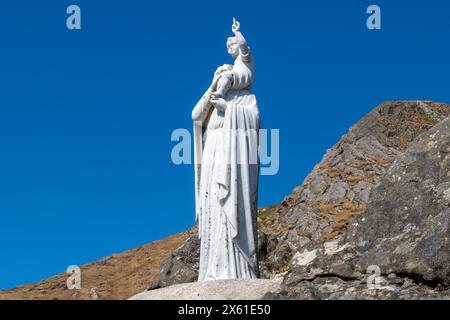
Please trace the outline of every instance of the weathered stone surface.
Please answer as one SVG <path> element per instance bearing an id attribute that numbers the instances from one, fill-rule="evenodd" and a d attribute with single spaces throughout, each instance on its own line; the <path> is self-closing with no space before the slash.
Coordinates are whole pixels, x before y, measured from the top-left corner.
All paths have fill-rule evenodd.
<path id="1" fill-rule="evenodd" d="M 373 190 L 367 210 L 359 220 L 349 240 L 358 246 L 356 248 L 362 255 L 355 267 L 360 270 L 365 270 L 369 264 L 378 264 L 384 274 L 392 273 L 404 274 L 426 283 L 445 286 L 450 286 L 450 204 L 446 195 L 450 188 L 450 177 L 446 174 L 450 169 L 450 116 L 414 142 L 407 151 L 397 158 L 379 185 Z"/>
<path id="2" fill-rule="evenodd" d="M 159 289 L 144 292 L 131 297 L 130 300 L 258 300 L 263 298 L 267 293 L 271 292 L 278 293 L 280 289 L 282 278 L 272 279 L 273 280 L 261 279 L 229 280 L 206 281 L 191 283 L 179 284 Z"/>
<path id="3" fill-rule="evenodd" d="M 275 273 L 286 270 L 287 266 L 279 263 L 280 257 L 293 256 L 295 252 L 312 243 L 318 244 L 345 236 L 348 228 L 358 216 L 365 212 L 372 188 L 379 182 L 391 165 L 394 159 L 405 151 L 412 141 L 448 116 L 450 112 L 450 105 L 425 101 L 401 101 L 397 102 L 386 102 L 377 107 L 349 130 L 334 147 L 328 150 L 322 160 L 307 177 L 301 186 L 297 187 L 276 210 L 271 222 L 273 234 L 277 235 L 278 246 L 268 252 L 265 264 L 272 267 L 271 272 Z"/>
<path id="4" fill-rule="evenodd" d="M 162 264 L 160 274 L 160 279 L 149 284 L 148 290 L 155 289 L 155 288 L 164 287 L 179 283 L 193 282 L 197 281 L 200 255 L 200 240 L 198 237 L 197 229 L 195 227 L 188 230 L 189 236 L 182 245 L 169 256 Z"/>
<path id="5" fill-rule="evenodd" d="M 375 289 L 368 288 L 366 283 L 362 283 L 358 280 L 342 279 L 331 275 L 329 276 L 317 277 L 311 280 L 301 282 L 293 288 L 288 288 L 289 291 L 283 288 L 279 292 L 269 293 L 264 296 L 263 299 L 289 299 L 312 300 L 409 300 L 418 300 L 441 299 L 450 300 L 450 290 L 441 291 L 430 288 L 428 286 L 418 285 L 408 278 L 402 278 L 400 282 L 395 283 L 386 277 L 380 279 L 379 287 Z"/>
<path id="6" fill-rule="evenodd" d="M 450 177 L 447 173 L 450 169 L 450 116 L 419 137 L 402 153 L 398 155 L 385 175 L 371 193 L 367 208 L 353 223 L 346 236 L 323 244 L 315 243 L 308 246 L 294 256 L 284 281 L 284 293 L 279 297 L 290 298 L 320 298 L 401 299 L 450 298 L 449 290 L 450 286 L 450 203 L 446 195 L 450 187 Z M 383 289 L 367 289 L 368 269 L 378 270 Z M 328 286 L 334 286 L 336 290 L 328 293 L 317 286 L 326 278 Z"/>

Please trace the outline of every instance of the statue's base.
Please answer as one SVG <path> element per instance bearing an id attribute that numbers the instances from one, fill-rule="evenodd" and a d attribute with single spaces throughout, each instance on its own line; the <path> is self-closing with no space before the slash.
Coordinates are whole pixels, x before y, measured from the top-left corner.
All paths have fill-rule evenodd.
<path id="1" fill-rule="evenodd" d="M 282 279 L 277 277 L 276 279 L 253 279 L 231 280 L 226 280 L 208 281 L 180 284 L 173 285 L 168 287 L 147 291 L 137 294 L 128 300 L 259 300 L 263 298 L 265 294 L 270 292 L 275 293 L 279 292 Z"/>

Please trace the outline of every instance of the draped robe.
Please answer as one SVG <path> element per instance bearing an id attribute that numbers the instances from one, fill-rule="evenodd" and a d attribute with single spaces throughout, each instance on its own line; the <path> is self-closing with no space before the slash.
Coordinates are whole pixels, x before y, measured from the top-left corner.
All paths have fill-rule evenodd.
<path id="1" fill-rule="evenodd" d="M 196 192 L 196 216 L 201 242 L 199 276 L 198 281 L 226 279 L 256 278 L 258 274 L 257 247 L 257 211 L 259 168 L 260 120 L 256 97 L 248 90 L 230 91 L 225 98 L 227 104 L 224 112 L 218 110 L 211 105 L 210 100 L 211 86 L 193 110 Z"/>

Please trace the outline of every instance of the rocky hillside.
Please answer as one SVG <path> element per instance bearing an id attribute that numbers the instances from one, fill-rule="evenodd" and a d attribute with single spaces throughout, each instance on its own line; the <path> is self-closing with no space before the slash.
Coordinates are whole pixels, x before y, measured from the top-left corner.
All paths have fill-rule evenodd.
<path id="1" fill-rule="evenodd" d="M 277 230 L 277 247 L 269 252 L 268 263 L 269 273 L 285 270 L 285 262 L 289 262 L 292 255 L 310 242 L 319 243 L 345 236 L 348 228 L 356 218 L 366 211 L 372 189 L 380 182 L 396 158 L 402 155 L 415 139 L 446 118 L 450 112 L 449 104 L 434 103 L 427 101 L 400 101 L 398 102 L 385 102 L 376 108 L 350 129 L 335 146 L 327 151 L 322 160 L 307 177 L 303 183 L 288 196 L 277 210 L 272 222 Z"/>
<path id="2" fill-rule="evenodd" d="M 348 226 L 344 235 L 322 244 L 318 242 L 310 243 L 295 253 L 284 281 L 284 293 L 276 296 L 299 299 L 318 298 L 344 299 L 349 298 L 423 299 L 434 298 L 450 298 L 450 116 L 431 129 L 417 137 L 405 150 L 396 157 L 385 174 L 371 192 L 365 210 Z M 383 288 L 380 290 L 371 290 L 367 287 L 367 283 Z M 372 272 L 376 272 L 379 277 L 373 282 Z"/>
<path id="3" fill-rule="evenodd" d="M 280 290 L 265 293 L 265 299 L 344 299 L 365 298 L 395 299 L 450 298 L 450 246 L 450 105 L 425 101 L 400 101 L 381 104 L 356 124 L 329 150 L 302 183 L 278 205 L 259 209 L 259 221 L 258 247 L 262 278 L 284 277 Z M 153 289 L 196 280 L 199 260 L 199 242 L 195 227 L 185 232 L 84 266 L 85 286 L 76 293 L 66 290 L 64 286 L 66 275 L 62 274 L 36 284 L 0 292 L 0 299 L 42 299 L 86 299 L 93 295 L 89 288 L 95 288 L 99 299 L 122 299 L 130 297 L 146 288 Z M 376 287 L 381 290 L 370 290 L 367 283 Z"/>

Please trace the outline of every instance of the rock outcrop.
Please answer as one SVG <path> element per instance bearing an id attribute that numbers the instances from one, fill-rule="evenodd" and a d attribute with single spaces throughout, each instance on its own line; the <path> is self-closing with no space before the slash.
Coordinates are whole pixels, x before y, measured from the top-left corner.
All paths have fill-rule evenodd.
<path id="1" fill-rule="evenodd" d="M 328 150 L 320 163 L 316 165 L 301 186 L 297 187 L 290 196 L 286 197 L 277 210 L 272 222 L 274 229 L 278 229 L 278 246 L 268 254 L 267 264 L 272 274 L 287 269 L 280 262 L 293 254 L 309 243 L 321 243 L 344 236 L 355 218 L 365 212 L 372 188 L 380 181 L 390 167 L 396 157 L 402 154 L 415 139 L 443 120 L 450 112 L 450 105 L 425 101 L 401 101 L 399 102 L 386 102 L 377 107 L 349 130 L 334 147 Z"/>
<path id="2" fill-rule="evenodd" d="M 349 227 L 346 236 L 322 244 L 312 244 L 297 252 L 292 261 L 284 282 L 284 293 L 278 297 L 302 299 L 309 298 L 325 298 L 332 299 L 359 298 L 416 299 L 450 298 L 450 116 L 430 130 L 421 135 L 401 154 L 397 157 L 377 186 L 373 188 L 366 210 Z"/>
<path id="3" fill-rule="evenodd" d="M 177 284 L 197 281 L 198 275 L 200 255 L 200 240 L 198 237 L 198 231 L 195 226 L 187 231 L 189 236 L 180 247 L 175 250 L 170 256 L 166 258 L 161 267 L 159 278 L 151 282 L 146 290 L 150 290 Z"/>

